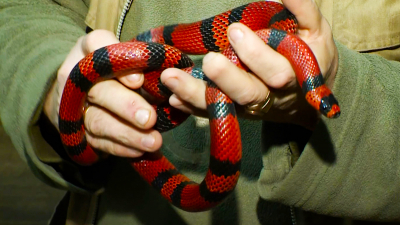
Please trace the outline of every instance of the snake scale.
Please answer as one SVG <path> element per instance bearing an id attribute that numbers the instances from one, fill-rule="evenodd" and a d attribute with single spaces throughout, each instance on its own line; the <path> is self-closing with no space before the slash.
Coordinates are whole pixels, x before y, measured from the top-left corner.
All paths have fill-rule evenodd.
<path id="1" fill-rule="evenodd" d="M 171 93 L 159 81 L 160 74 L 165 68 L 174 67 L 183 69 L 196 77 L 207 80 L 200 70 L 193 67 L 192 60 L 185 54 L 204 54 L 210 51 L 222 52 L 234 63 L 241 65 L 230 45 L 227 36 L 227 28 L 231 23 L 240 22 L 252 29 L 271 47 L 288 59 L 294 69 L 299 83 L 308 102 L 327 117 L 337 117 L 340 113 L 338 103 L 329 89 L 325 84 L 316 59 L 309 47 L 295 35 L 298 26 L 295 17 L 282 4 L 268 1 L 260 1 L 247 4 L 198 22 L 157 27 L 139 35 L 132 41 L 103 47 L 86 56 L 72 70 L 64 88 L 59 113 L 59 130 L 64 147 L 73 161 L 81 165 L 90 165 L 98 161 L 101 157 L 86 141 L 83 120 L 83 106 L 88 92 L 93 85 L 103 80 L 112 78 L 122 73 L 134 70 L 141 70 L 145 72 L 145 80 L 144 89 L 158 98 L 166 100 Z M 163 195 L 169 201 L 176 206 L 188 211 L 204 211 L 216 205 L 232 192 L 239 178 L 242 152 L 240 131 L 233 101 L 208 80 L 206 91 L 207 110 L 209 114 L 211 141 L 209 169 L 203 181 L 197 184 L 181 173 L 159 152 L 146 154 L 138 159 L 129 159 L 131 164 L 139 174 Z M 155 129 L 165 131 L 174 128 L 187 118 L 185 114 L 173 109 L 166 103 L 155 106 L 158 117 Z"/>

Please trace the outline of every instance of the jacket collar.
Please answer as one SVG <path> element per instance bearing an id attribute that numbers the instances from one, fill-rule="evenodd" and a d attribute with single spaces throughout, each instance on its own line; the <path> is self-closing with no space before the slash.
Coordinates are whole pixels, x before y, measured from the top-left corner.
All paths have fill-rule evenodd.
<path id="1" fill-rule="evenodd" d="M 121 28 L 127 10 L 130 6 L 133 0 L 91 0 L 88 13 L 85 20 L 86 25 L 93 29 L 105 29 L 115 33 L 118 37 L 119 28 L 118 30 L 119 24 Z"/>

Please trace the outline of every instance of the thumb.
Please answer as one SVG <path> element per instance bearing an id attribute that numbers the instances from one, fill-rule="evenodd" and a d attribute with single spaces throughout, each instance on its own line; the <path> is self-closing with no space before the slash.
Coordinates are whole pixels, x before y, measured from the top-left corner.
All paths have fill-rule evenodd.
<path id="1" fill-rule="evenodd" d="M 305 30 L 303 29 L 309 30 L 310 34 L 316 31 L 320 28 L 322 20 L 323 20 L 322 14 L 320 12 L 318 7 L 313 0 L 282 0 L 282 1 L 284 5 L 290 12 L 294 14 L 294 15 L 298 21 L 299 25 L 299 28 Z"/>

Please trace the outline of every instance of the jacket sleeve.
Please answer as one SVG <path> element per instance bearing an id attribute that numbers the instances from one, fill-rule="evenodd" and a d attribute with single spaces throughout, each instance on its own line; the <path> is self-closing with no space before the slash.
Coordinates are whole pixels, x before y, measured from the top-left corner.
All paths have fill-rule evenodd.
<path id="1" fill-rule="evenodd" d="M 39 128 L 38 123 L 45 96 L 54 80 L 58 69 L 79 37 L 85 34 L 84 18 L 87 11 L 87 1 L 77 0 L 50 1 L 46 0 L 14 0 L 10 1 L 0 1 L 0 57 L 1 61 L 0 72 L 0 115 L 2 124 L 6 132 L 11 138 L 15 147 L 23 159 L 27 162 L 34 174 L 47 183 L 53 186 L 82 192 L 83 189 L 69 182 L 52 166 L 63 161 L 43 138 Z"/>
<path id="2" fill-rule="evenodd" d="M 361 54 L 348 49 L 337 42 L 339 53 L 339 68 L 333 90 L 339 102 L 342 113 L 338 119 L 330 119 L 322 118 L 316 129 L 307 143 L 302 144 L 299 140 L 304 133 L 298 128 L 286 125 L 264 124 L 263 132 L 264 138 L 264 153 L 263 157 L 264 169 L 262 170 L 258 186 L 261 196 L 269 200 L 282 202 L 286 204 L 323 214 L 358 219 L 368 219 L 385 221 L 400 220 L 400 203 L 397 199 L 400 195 L 400 154 L 399 150 L 400 122 L 399 116 L 400 112 L 400 62 L 390 61 L 374 54 Z M 290 162 L 297 147 L 303 150 L 299 158 L 293 167 Z M 271 140 L 274 134 L 281 135 L 280 141 Z M 267 126 L 279 128 L 279 132 L 273 133 Z"/>

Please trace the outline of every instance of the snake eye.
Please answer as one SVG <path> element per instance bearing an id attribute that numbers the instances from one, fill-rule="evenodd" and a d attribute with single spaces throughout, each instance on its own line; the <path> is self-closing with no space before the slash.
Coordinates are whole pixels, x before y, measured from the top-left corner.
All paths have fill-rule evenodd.
<path id="1" fill-rule="evenodd" d="M 332 107 L 331 106 L 330 101 L 329 103 L 329 98 L 325 97 L 321 99 L 320 106 L 320 112 L 325 115 L 327 115 L 330 111 Z"/>

